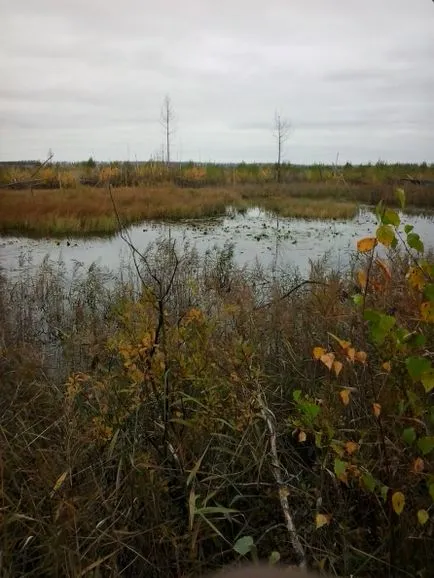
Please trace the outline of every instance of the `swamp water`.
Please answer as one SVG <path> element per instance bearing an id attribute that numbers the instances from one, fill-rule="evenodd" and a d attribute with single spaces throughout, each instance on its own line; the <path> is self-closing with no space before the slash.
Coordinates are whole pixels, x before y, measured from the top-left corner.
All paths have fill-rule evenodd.
<path id="1" fill-rule="evenodd" d="M 130 239 L 139 251 L 144 251 L 149 244 L 162 237 L 175 239 L 179 250 L 185 242 L 196 247 L 200 255 L 213 248 L 233 244 L 234 260 L 241 265 L 253 265 L 257 262 L 265 268 L 297 268 L 302 275 L 309 270 L 309 262 L 327 256 L 329 265 L 341 268 L 347 265 L 359 238 L 374 234 L 376 224 L 375 217 L 369 209 L 363 207 L 353 220 L 311 220 L 277 217 L 258 208 L 253 208 L 243 212 L 228 210 L 226 216 L 218 218 L 189 220 L 173 223 L 148 221 L 128 229 Z M 67 269 L 72 269 L 77 264 L 87 267 L 94 263 L 107 270 L 115 272 L 130 261 L 131 251 L 119 234 L 110 238 L 31 239 L 24 237 L 0 237 L 0 270 L 11 276 L 19 275 L 22 270 L 38 266 L 46 256 L 52 261 L 63 260 Z M 401 215 L 403 223 L 412 223 L 424 242 L 427 248 L 434 248 L 434 215 L 420 215 Z"/>

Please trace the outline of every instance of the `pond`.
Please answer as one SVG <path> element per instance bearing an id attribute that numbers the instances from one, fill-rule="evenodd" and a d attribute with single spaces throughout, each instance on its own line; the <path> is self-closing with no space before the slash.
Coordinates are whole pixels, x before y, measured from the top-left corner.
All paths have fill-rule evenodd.
<path id="1" fill-rule="evenodd" d="M 346 266 L 359 238 L 375 232 L 375 217 L 369 208 L 362 208 L 354 219 L 338 221 L 332 220 L 309 220 L 277 217 L 258 208 L 240 212 L 228 208 L 226 216 L 220 218 L 199 220 L 189 220 L 173 223 L 161 222 L 146 222 L 129 229 L 130 239 L 140 251 L 161 236 L 175 239 L 180 247 L 185 240 L 196 246 L 200 254 L 215 246 L 222 247 L 228 243 L 233 243 L 235 261 L 241 265 L 253 265 L 256 261 L 267 268 L 274 267 L 278 268 L 295 267 L 302 273 L 307 271 L 310 261 L 328 255 L 330 264 L 339 267 Z M 52 260 L 63 259 L 67 267 L 77 262 L 87 266 L 93 263 L 113 271 L 129 261 L 131 252 L 119 234 L 111 238 L 63 239 L 30 239 L 23 237 L 0 237 L 0 268 L 10 275 L 17 275 L 25 267 L 37 267 L 46 255 Z M 413 224 L 428 248 L 434 248 L 434 216 L 418 215 L 401 215 L 403 221 Z"/>

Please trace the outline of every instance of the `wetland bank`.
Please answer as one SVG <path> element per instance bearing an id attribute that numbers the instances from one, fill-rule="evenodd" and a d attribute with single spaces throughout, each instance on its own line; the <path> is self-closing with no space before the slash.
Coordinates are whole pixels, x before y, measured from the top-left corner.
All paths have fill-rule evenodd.
<path id="1" fill-rule="evenodd" d="M 290 512 L 308 566 L 343 575 L 378 576 L 378 567 L 399 569 L 398 577 L 431 571 L 434 560 L 429 544 L 434 492 L 431 360 L 434 336 L 429 304 L 433 283 L 434 221 L 428 212 L 430 197 L 425 186 L 411 184 L 397 196 L 395 183 L 375 189 L 365 185 L 351 189 L 325 185 L 276 186 L 111 188 L 119 220 L 126 225 L 121 234 L 112 228 L 119 223 L 107 188 L 11 190 L 1 198 L 0 285 L 0 431 L 2 446 L 2 564 L 15 576 L 99 575 L 161 578 L 199 575 L 245 557 L 278 558 L 289 564 L 297 560 L 285 517 Z M 395 207 L 405 195 L 411 204 L 396 210 L 369 205 L 381 193 Z M 395 249 L 384 231 L 400 240 Z"/>

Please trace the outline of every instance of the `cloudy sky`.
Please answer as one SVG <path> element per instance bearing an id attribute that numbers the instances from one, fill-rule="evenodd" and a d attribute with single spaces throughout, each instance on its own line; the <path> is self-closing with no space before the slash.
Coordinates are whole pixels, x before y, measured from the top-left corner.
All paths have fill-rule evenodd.
<path id="1" fill-rule="evenodd" d="M 79 160 L 94 156 L 97 160 L 146 159 L 160 153 L 163 140 L 159 117 L 164 94 L 170 95 L 176 116 L 172 159 L 210 161 L 274 161 L 273 120 L 276 108 L 292 124 L 291 134 L 285 149 L 285 159 L 296 163 L 333 162 L 338 152 L 342 161 L 434 161 L 434 2 L 427 0 L 167 0 L 0 0 L 0 160 L 43 158 L 51 147 L 57 160 Z"/>

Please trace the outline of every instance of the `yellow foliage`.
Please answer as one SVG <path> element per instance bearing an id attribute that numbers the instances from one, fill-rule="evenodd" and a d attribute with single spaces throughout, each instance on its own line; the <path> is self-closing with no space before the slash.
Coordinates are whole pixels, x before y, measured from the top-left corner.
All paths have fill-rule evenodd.
<path id="1" fill-rule="evenodd" d="M 410 286 L 416 289 L 421 290 L 425 287 L 426 281 L 423 270 L 418 267 L 411 267 L 408 271 L 406 277 Z"/>
<path id="2" fill-rule="evenodd" d="M 352 362 L 354 362 L 356 354 L 356 353 L 355 349 L 351 347 L 351 348 L 348 349 L 346 353 L 348 359 Z"/>
<path id="3" fill-rule="evenodd" d="M 424 460 L 421 458 L 419 457 L 415 459 L 413 463 L 412 470 L 414 473 L 419 474 L 423 472 L 425 467 Z"/>
<path id="4" fill-rule="evenodd" d="M 330 370 L 332 369 L 335 357 L 336 356 L 332 353 L 324 353 L 320 358 L 321 362 Z"/>
<path id="5" fill-rule="evenodd" d="M 417 518 L 420 525 L 424 525 L 428 522 L 429 518 L 429 515 L 427 511 L 423 509 L 419 509 L 417 513 Z"/>
<path id="6" fill-rule="evenodd" d="M 324 526 L 329 524 L 331 520 L 331 515 L 327 514 L 322 514 L 318 513 L 315 518 L 316 528 L 318 529 Z"/>
<path id="7" fill-rule="evenodd" d="M 370 251 L 375 247 L 377 243 L 377 239 L 374 237 L 365 237 L 367 238 L 360 239 L 357 243 L 357 250 L 360 252 L 366 252 Z"/>
<path id="8" fill-rule="evenodd" d="M 343 364 L 339 361 L 334 361 L 333 364 L 333 369 L 335 373 L 335 374 L 337 378 L 342 370 L 343 366 Z"/>
<path id="9" fill-rule="evenodd" d="M 423 302 L 420 306 L 420 312 L 422 320 L 429 323 L 434 323 L 434 304 L 433 300 L 428 302 Z"/>
<path id="10" fill-rule="evenodd" d="M 394 511 L 397 515 L 401 515 L 404 509 L 405 503 L 405 497 L 403 493 L 398 491 L 399 492 L 395 492 L 392 496 L 392 506 Z"/>
<path id="11" fill-rule="evenodd" d="M 392 369 L 392 367 L 390 361 L 387 361 L 382 364 L 382 368 L 388 373 L 390 373 Z"/>
<path id="12" fill-rule="evenodd" d="M 373 403 L 372 407 L 373 409 L 374 416 L 378 418 L 381 414 L 381 409 L 382 409 L 380 404 L 378 403 Z"/>
<path id="13" fill-rule="evenodd" d="M 366 352 L 362 351 L 359 351 L 355 353 L 355 360 L 359 361 L 360 363 L 365 364 L 367 359 L 367 355 Z"/>
<path id="14" fill-rule="evenodd" d="M 313 355 L 314 359 L 319 360 L 320 360 L 322 356 L 326 353 L 326 350 L 324 348 L 320 347 L 315 347 L 313 350 Z"/>
<path id="15" fill-rule="evenodd" d="M 347 441 L 345 444 L 345 450 L 348 455 L 352 455 L 358 451 L 359 447 L 360 447 L 358 443 L 351 441 Z"/>
<path id="16" fill-rule="evenodd" d="M 361 270 L 357 272 L 357 279 L 358 283 L 362 290 L 364 290 L 366 289 L 367 281 L 367 275 L 365 271 Z"/>
<path id="17" fill-rule="evenodd" d="M 342 389 L 339 394 L 342 402 L 345 406 L 349 405 L 350 401 L 350 390 L 346 389 Z"/>

